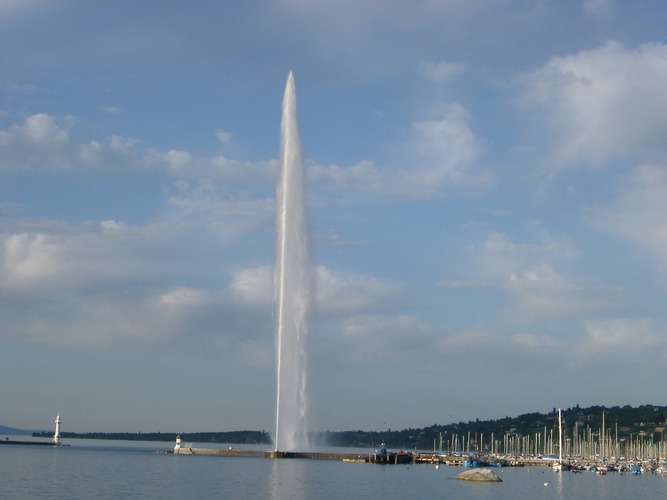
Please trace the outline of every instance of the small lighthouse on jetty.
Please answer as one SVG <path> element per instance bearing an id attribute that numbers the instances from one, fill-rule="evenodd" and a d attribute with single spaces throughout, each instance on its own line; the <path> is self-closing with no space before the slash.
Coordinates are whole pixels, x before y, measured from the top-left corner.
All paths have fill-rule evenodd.
<path id="1" fill-rule="evenodd" d="M 57 414 L 57 416 L 55 420 L 55 430 L 53 438 L 53 444 L 59 446 L 61 445 L 60 436 L 60 429 L 61 421 L 60 414 Z"/>

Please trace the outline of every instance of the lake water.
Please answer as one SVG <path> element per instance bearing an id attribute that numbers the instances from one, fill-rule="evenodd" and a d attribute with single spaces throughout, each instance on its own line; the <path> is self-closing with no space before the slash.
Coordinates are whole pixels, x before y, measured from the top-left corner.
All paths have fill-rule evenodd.
<path id="1" fill-rule="evenodd" d="M 69 447 L 54 447 L 0 445 L 0 497 L 9 499 L 176 498 L 259 498 L 276 499 L 422 498 L 518 500 L 539 499 L 595 499 L 664 498 L 667 490 L 667 477 L 655 474 L 634 475 L 617 473 L 600 476 L 587 471 L 579 474 L 553 472 L 546 468 L 504 468 L 494 469 L 504 482 L 498 483 L 471 483 L 455 480 L 462 468 L 442 466 L 438 469 L 431 465 L 379 465 L 320 460 L 244 458 L 163 454 L 157 451 L 170 449 L 171 443 L 148 443 L 68 440 Z"/>

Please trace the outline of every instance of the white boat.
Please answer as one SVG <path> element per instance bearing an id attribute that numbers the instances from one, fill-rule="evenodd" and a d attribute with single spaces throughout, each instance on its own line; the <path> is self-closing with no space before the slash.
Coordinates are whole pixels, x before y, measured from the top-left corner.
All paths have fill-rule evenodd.
<path id="1" fill-rule="evenodd" d="M 559 407 L 558 411 L 559 435 L 559 454 L 558 461 L 551 468 L 556 472 L 566 471 L 569 470 L 569 465 L 563 463 L 562 452 L 563 445 L 562 426 L 562 411 Z"/>

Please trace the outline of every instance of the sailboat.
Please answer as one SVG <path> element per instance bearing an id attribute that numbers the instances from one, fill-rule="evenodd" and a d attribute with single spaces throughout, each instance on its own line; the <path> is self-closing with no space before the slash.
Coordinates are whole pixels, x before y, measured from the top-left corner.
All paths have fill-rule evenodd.
<path id="1" fill-rule="evenodd" d="M 558 417 L 559 429 L 558 427 L 559 435 L 559 455 L 558 462 L 551 467 L 556 472 L 566 471 L 569 470 L 569 465 L 563 463 L 562 451 L 563 449 L 562 423 L 562 411 L 559 407 L 558 412 Z"/>

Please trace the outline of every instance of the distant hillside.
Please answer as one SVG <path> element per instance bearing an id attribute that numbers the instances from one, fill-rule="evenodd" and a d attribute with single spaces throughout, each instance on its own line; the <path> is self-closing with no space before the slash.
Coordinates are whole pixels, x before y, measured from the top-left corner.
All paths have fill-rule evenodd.
<path id="1" fill-rule="evenodd" d="M 374 432 L 360 431 L 326 432 L 319 433 L 314 436 L 316 444 L 326 444 L 335 446 L 368 447 L 375 447 L 382 442 L 393 448 L 428 450 L 439 444 L 441 435 L 445 449 L 452 436 L 476 438 L 477 434 L 487 440 L 493 435 L 499 440 L 505 435 L 522 437 L 554 432 L 557 436 L 558 420 L 557 408 L 544 414 L 537 412 L 499 419 L 483 421 L 479 420 L 441 425 L 435 424 L 429 427 L 422 428 Z M 571 434 L 576 430 L 579 435 L 587 431 L 594 434 L 599 434 L 602 428 L 603 411 L 605 422 L 605 435 L 617 435 L 620 440 L 640 435 L 653 436 L 657 440 L 662 440 L 667 413 L 667 406 L 644 405 L 634 408 L 628 405 L 611 407 L 593 406 L 581 409 L 578 404 L 575 408 L 562 409 L 563 427 L 564 434 Z"/>
<path id="2" fill-rule="evenodd" d="M 250 444 L 270 444 L 272 441 L 270 435 L 264 431 L 234 431 L 230 432 L 204 432 L 184 433 L 162 432 L 135 433 L 119 432 L 115 433 L 97 432 L 80 433 L 70 432 L 61 432 L 62 439 L 87 439 L 110 440 L 145 441 L 153 441 L 174 442 L 177 434 L 180 434 L 184 442 L 211 443 Z M 51 437 L 54 433 L 46 431 L 33 433 L 33 437 Z"/>
<path id="3" fill-rule="evenodd" d="M 30 435 L 35 431 L 22 429 L 17 429 L 10 427 L 0 425 L 0 435 Z"/>
<path id="4" fill-rule="evenodd" d="M 549 412 L 544 414 L 538 412 L 483 421 L 479 420 L 441 425 L 435 424 L 430 427 L 380 431 L 326 431 L 313 433 L 311 439 L 314 445 L 323 445 L 364 448 L 375 448 L 382 442 L 392 448 L 428 450 L 439 444 L 442 437 L 444 449 L 453 437 L 488 440 L 492 435 L 501 440 L 505 436 L 521 437 L 526 436 L 532 438 L 538 435 L 557 434 L 558 420 L 557 408 Z M 666 426 L 667 406 L 644 405 L 634 408 L 628 405 L 611 407 L 593 406 L 583 409 L 578 406 L 562 410 L 564 435 L 582 434 L 598 436 L 602 433 L 603 411 L 605 422 L 605 436 L 617 436 L 620 441 L 634 436 L 646 436 L 656 440 L 662 440 Z M 265 431 L 235 431 L 231 432 L 204 432 L 182 433 L 182 439 L 186 442 L 244 444 L 271 444 L 271 436 Z M 63 432 L 62 438 L 75 438 L 156 441 L 174 441 L 177 433 L 170 432 L 132 433 L 85 433 Z M 50 437 L 53 432 L 33 433 L 33 436 Z"/>

